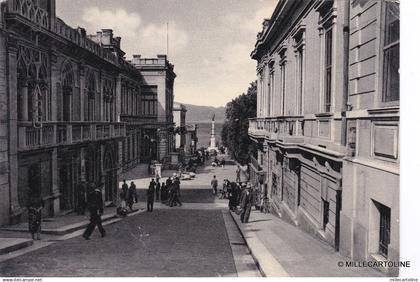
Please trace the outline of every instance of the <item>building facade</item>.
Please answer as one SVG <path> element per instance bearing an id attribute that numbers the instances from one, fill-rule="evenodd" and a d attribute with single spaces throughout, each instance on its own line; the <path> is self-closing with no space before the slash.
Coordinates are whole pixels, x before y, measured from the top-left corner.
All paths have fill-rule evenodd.
<path id="1" fill-rule="evenodd" d="M 258 146 L 258 155 L 251 158 L 251 180 L 268 194 L 274 211 L 287 220 L 328 243 L 343 254 L 357 260 L 399 260 L 399 159 L 398 150 L 399 106 L 399 4 L 395 1 L 368 0 L 364 1 L 333 0 L 291 1 L 281 0 L 278 4 L 270 19 L 265 20 L 251 57 L 257 61 L 258 90 L 257 99 L 257 118 L 250 119 L 249 136 Z M 391 273 L 397 270 L 389 269 Z"/>
<path id="2" fill-rule="evenodd" d="M 113 36 L 112 30 L 103 30 L 94 35 L 87 35 L 83 28 L 72 29 L 56 16 L 54 0 L 35 1 L 31 0 L 8 0 L 1 3 L 0 23 L 2 31 L 0 35 L 0 175 L 0 225 L 24 221 L 27 198 L 40 194 L 45 201 L 44 216 L 52 216 L 61 212 L 75 209 L 82 182 L 96 186 L 104 184 L 103 195 L 106 203 L 115 203 L 117 199 L 118 176 L 124 163 L 138 162 L 141 157 L 140 145 L 143 132 L 138 130 L 138 123 L 143 113 L 140 94 L 142 79 L 138 70 L 124 59 L 124 53 L 120 48 L 121 38 Z"/>
<path id="3" fill-rule="evenodd" d="M 170 153 L 174 151 L 175 147 L 173 107 L 174 103 L 174 82 L 176 75 L 174 71 L 174 67 L 167 59 L 167 55 L 157 55 L 157 58 L 143 58 L 139 55 L 134 55 L 131 63 L 135 66 L 142 76 L 141 85 L 143 118 L 144 120 L 142 139 L 147 146 L 142 146 L 143 152 L 141 155 L 146 161 L 149 158 L 155 159 L 161 162 L 166 163 L 170 162 Z"/>

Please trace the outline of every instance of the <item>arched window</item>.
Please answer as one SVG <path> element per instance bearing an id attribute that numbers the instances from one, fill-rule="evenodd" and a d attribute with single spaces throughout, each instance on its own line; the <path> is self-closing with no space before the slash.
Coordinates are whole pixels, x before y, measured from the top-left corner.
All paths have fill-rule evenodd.
<path id="1" fill-rule="evenodd" d="M 103 91 L 104 95 L 103 100 L 104 98 L 104 120 L 106 121 L 110 121 L 110 122 L 114 121 L 114 98 L 113 83 L 109 80 L 105 80 L 104 82 L 104 86 Z"/>
<path id="2" fill-rule="evenodd" d="M 68 63 L 64 66 L 62 74 L 62 91 L 63 97 L 62 102 L 63 100 L 62 106 L 63 120 L 66 121 L 71 121 L 72 105 L 72 99 L 74 83 L 74 77 L 72 65 Z"/>
<path id="3" fill-rule="evenodd" d="M 84 110 L 84 117 L 85 121 L 93 121 L 95 118 L 95 101 L 96 87 L 95 78 L 93 73 L 90 73 L 87 77 L 86 84 L 87 84 L 86 88 L 86 92 Z"/>

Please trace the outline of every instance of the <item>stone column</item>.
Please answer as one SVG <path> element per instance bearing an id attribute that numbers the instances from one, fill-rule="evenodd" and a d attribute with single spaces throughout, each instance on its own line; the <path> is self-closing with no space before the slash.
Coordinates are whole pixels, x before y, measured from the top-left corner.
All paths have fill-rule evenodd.
<path id="1" fill-rule="evenodd" d="M 9 193 L 10 199 L 9 198 L 10 211 L 10 223 L 16 223 L 23 211 L 20 207 L 18 200 L 18 162 L 17 153 L 18 149 L 17 134 L 18 129 L 17 122 L 17 101 L 16 97 L 17 89 L 17 43 L 10 39 L 8 48 L 9 74 L 8 81 L 9 87 L 9 91 L 8 95 L 10 98 L 8 102 L 9 114 L 8 118 L 9 122 Z"/>
<path id="2" fill-rule="evenodd" d="M 19 96 L 20 94 L 21 98 L 21 103 L 20 108 L 21 106 L 22 121 L 27 121 L 28 119 L 28 86 L 26 81 L 25 81 L 20 90 Z"/>
<path id="3" fill-rule="evenodd" d="M 54 215 L 57 214 L 60 210 L 59 202 L 60 198 L 59 183 L 59 174 L 58 153 L 58 149 L 54 148 L 51 154 L 51 174 L 52 186 L 53 206 L 53 211 Z"/>
<path id="4" fill-rule="evenodd" d="M 121 106 L 121 87 L 122 89 L 121 75 L 118 75 L 116 80 L 116 84 L 115 101 L 116 105 L 115 110 L 115 121 L 120 122 Z"/>
<path id="5" fill-rule="evenodd" d="M 80 77 L 79 81 L 80 95 L 80 119 L 81 121 L 85 121 L 85 118 L 89 118 L 84 116 L 85 114 L 85 107 L 87 107 L 86 103 L 88 103 L 88 98 L 86 97 L 87 91 L 86 93 L 85 80 L 85 67 L 82 61 L 79 65 L 79 73 Z"/>

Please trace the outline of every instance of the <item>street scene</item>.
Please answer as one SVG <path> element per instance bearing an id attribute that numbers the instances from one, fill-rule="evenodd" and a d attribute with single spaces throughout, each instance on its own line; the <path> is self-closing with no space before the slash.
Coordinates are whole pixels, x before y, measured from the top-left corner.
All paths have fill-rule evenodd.
<path id="1" fill-rule="evenodd" d="M 411 267 L 409 258 L 401 258 L 400 201 L 400 2 L 384 0 L 241 0 L 234 1 L 212 0 L 101 1 L 87 0 L 5 0 L 0 3 L 0 212 L 0 277 L 372 277 L 379 278 L 399 277 L 402 269 Z"/>

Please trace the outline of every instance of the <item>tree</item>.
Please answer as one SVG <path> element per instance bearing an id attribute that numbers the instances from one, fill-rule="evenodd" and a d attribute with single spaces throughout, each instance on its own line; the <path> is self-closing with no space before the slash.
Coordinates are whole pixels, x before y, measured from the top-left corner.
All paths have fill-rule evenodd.
<path id="1" fill-rule="evenodd" d="M 248 163 L 250 160 L 250 156 L 255 154 L 256 151 L 255 144 L 249 139 L 248 134 L 249 118 L 256 117 L 257 97 L 257 87 L 256 80 L 250 84 L 246 94 L 244 93 L 230 102 L 226 106 L 226 119 L 222 129 L 222 141 L 224 146 L 228 148 L 231 156 L 237 161 L 242 164 Z"/>

